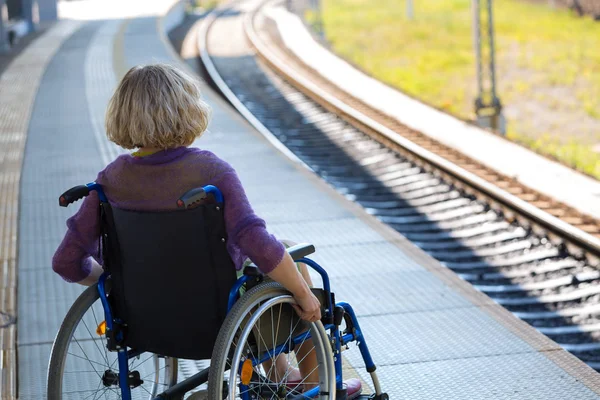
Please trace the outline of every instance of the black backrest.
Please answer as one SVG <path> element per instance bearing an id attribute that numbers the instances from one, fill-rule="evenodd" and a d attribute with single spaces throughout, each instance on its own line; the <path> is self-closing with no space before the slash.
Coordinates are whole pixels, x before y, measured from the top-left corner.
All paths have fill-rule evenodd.
<path id="1" fill-rule="evenodd" d="M 229 292 L 236 279 L 234 266 L 226 249 L 226 232 L 221 207 L 213 204 L 203 205 L 190 210 L 166 212 L 142 212 L 121 210 L 103 203 L 104 216 L 103 223 L 109 239 L 104 248 L 105 260 L 111 273 L 112 287 L 110 298 L 116 317 L 122 319 L 126 325 L 125 334 L 125 345 L 138 350 L 148 351 L 162 355 L 191 359 L 209 359 L 220 327 L 225 317 Z"/>

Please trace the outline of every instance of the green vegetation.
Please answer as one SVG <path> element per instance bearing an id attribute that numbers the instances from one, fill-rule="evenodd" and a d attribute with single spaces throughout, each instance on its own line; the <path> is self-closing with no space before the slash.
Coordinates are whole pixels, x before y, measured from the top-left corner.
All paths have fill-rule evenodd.
<path id="1" fill-rule="evenodd" d="M 600 177 L 600 155 L 591 148 L 600 141 L 600 23 L 588 18 L 581 18 L 566 10 L 520 0 L 496 0 L 495 5 L 496 39 L 499 94 L 505 107 L 508 137 L 542 153 L 547 154 L 589 174 Z M 324 30 L 333 50 L 371 75 L 427 103 L 467 120 L 473 119 L 473 102 L 476 95 L 475 64 L 473 48 L 471 0 L 414 0 L 415 17 L 412 21 L 405 16 L 406 0 L 322 0 Z"/>
<path id="2" fill-rule="evenodd" d="M 527 136 L 513 137 L 513 139 L 539 153 L 547 155 L 588 174 L 600 179 L 600 163 L 598 153 L 589 146 L 577 142 L 572 139 L 565 141 L 549 135 L 544 135 L 535 139 Z"/>
<path id="3" fill-rule="evenodd" d="M 193 0 L 195 7 L 200 8 L 207 9 L 211 9 L 217 7 L 222 0 Z"/>

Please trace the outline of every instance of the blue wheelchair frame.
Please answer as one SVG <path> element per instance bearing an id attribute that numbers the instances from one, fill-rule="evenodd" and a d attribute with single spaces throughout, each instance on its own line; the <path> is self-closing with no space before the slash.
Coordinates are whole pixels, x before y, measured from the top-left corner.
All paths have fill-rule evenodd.
<path id="1" fill-rule="evenodd" d="M 325 330 L 330 332 L 331 337 L 335 340 L 334 354 L 336 382 L 338 391 L 343 389 L 342 362 L 341 351 L 342 345 L 350 342 L 357 341 L 359 349 L 365 363 L 366 368 L 368 372 L 373 372 L 376 368 L 369 351 L 368 347 L 358 323 L 354 310 L 347 302 L 337 302 L 336 306 L 342 307 L 346 313 L 350 316 L 354 328 L 351 333 L 347 333 L 341 336 L 338 327 L 334 324 L 327 324 L 324 326 Z M 294 261 L 306 264 L 318 273 L 322 279 L 327 301 L 324 318 L 326 320 L 333 320 L 333 312 L 334 308 L 331 299 L 330 281 L 327 272 L 315 261 L 305 257 Z M 293 339 L 292 343 L 283 344 L 277 347 L 271 352 L 267 352 L 266 356 L 258 360 L 251 360 L 254 366 L 259 365 L 271 358 L 290 351 L 297 345 L 310 338 L 310 333 L 306 332 Z M 241 276 L 230 291 L 228 307 L 228 313 L 239 297 L 239 289 L 247 282 L 254 278 L 250 276 Z M 302 394 L 310 399 L 316 397 L 319 393 L 319 386 Z M 242 386 L 240 391 L 244 400 L 249 400 L 248 391 Z"/>
<path id="2" fill-rule="evenodd" d="M 348 332 L 343 335 L 340 334 L 339 325 L 330 322 L 324 326 L 325 330 L 330 332 L 330 336 L 334 339 L 335 345 L 333 350 L 337 390 L 343 390 L 342 363 L 341 351 L 342 346 L 356 340 L 368 372 L 374 372 L 376 368 L 357 320 L 355 313 L 349 303 L 341 302 L 334 305 L 343 308 L 344 312 L 350 317 L 352 324 L 352 332 Z M 131 391 L 129 385 L 129 370 L 128 361 L 132 358 L 136 357 L 143 353 L 135 350 L 128 351 L 124 348 L 118 348 L 119 383 L 123 400 L 131 400 Z M 314 261 L 305 257 L 295 261 L 306 264 L 318 273 L 322 279 L 327 301 L 325 310 L 324 321 L 334 321 L 334 308 L 332 301 L 329 278 L 326 270 Z M 110 305 L 107 297 L 106 282 L 110 274 L 106 272 L 99 279 L 97 287 L 104 311 L 107 331 L 113 331 L 113 317 Z M 253 365 L 259 365 L 270 358 L 283 353 L 288 353 L 298 344 L 310 337 L 310 332 L 305 332 L 296 337 L 291 344 L 284 344 L 276 347 L 273 352 L 267 352 L 266 357 L 256 360 L 252 360 Z M 227 311 L 229 312 L 240 296 L 239 291 L 243 285 L 256 277 L 245 275 L 238 279 L 230 291 Z M 210 184 L 202 188 L 206 194 L 212 194 L 216 201 L 221 205 L 224 201 L 222 194 L 218 188 Z M 101 202 L 108 202 L 102 188 L 99 184 L 93 182 L 85 185 L 89 191 L 96 191 Z M 302 394 L 303 397 L 314 398 L 319 394 L 319 386 Z M 250 400 L 249 394 L 244 385 L 240 384 L 240 391 L 244 400 Z M 120 341 L 123 337 L 117 337 Z"/>

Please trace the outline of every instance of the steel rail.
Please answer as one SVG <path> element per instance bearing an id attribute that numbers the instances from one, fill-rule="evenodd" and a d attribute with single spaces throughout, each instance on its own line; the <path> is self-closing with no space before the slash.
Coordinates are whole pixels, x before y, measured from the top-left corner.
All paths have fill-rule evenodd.
<path id="1" fill-rule="evenodd" d="M 540 311 L 539 308 L 573 297 L 572 291 L 560 293 L 568 279 L 552 276 L 549 285 L 526 279 L 506 280 L 512 276 L 516 278 L 528 276 L 532 273 L 543 274 L 564 269 L 573 269 L 571 283 L 578 287 L 582 277 L 585 284 L 596 272 L 590 262 L 582 271 L 582 260 L 571 256 L 582 254 L 594 261 L 598 261 L 598 239 L 532 205 L 502 189 L 433 152 L 399 135 L 397 131 L 384 126 L 302 77 L 302 64 L 292 59 L 282 62 L 287 57 L 276 57 L 279 64 L 273 64 L 268 43 L 268 36 L 264 43 L 254 28 L 254 21 L 263 5 L 271 0 L 262 0 L 259 6 L 248 12 L 244 10 L 241 20 L 246 37 L 256 52 L 255 56 L 264 66 L 257 65 L 258 69 L 271 69 L 288 83 L 291 88 L 335 115 L 330 118 L 318 117 L 319 122 L 340 118 L 388 149 L 406 159 L 393 165 L 397 167 L 403 163 L 403 168 L 380 167 L 383 174 L 378 176 L 379 181 L 393 193 L 402 192 L 402 202 L 395 200 L 379 200 L 376 194 L 365 196 L 355 193 L 370 187 L 377 188 L 370 179 L 358 177 L 347 177 L 339 173 L 343 168 L 330 164 L 324 177 L 350 200 L 355 199 L 369 212 L 373 214 L 414 241 L 425 240 L 421 245 L 432 256 L 442 254 L 443 263 L 476 287 L 488 289 L 493 286 L 484 281 L 502 279 L 498 284 L 499 289 L 483 290 L 494 296 L 498 304 L 506 303 L 506 308 L 528 320 L 538 319 L 548 326 L 536 327 L 542 329 L 554 327 L 553 319 L 580 314 L 576 311 L 590 309 L 589 305 L 555 311 Z M 476 261 L 453 260 L 454 253 L 447 257 L 447 246 L 438 246 L 418 230 L 414 232 L 407 223 L 414 223 L 414 212 L 397 213 L 398 207 L 406 208 L 406 202 L 424 212 L 423 207 L 432 206 L 428 211 L 436 213 L 435 219 L 445 218 L 448 210 L 455 210 L 472 203 L 460 201 L 465 199 L 459 192 L 473 196 L 493 207 L 495 212 L 489 212 L 487 208 L 473 217 L 460 218 L 463 226 L 468 219 L 470 224 L 488 222 L 485 227 L 494 226 L 489 232 L 510 228 L 510 220 L 517 220 L 523 227 L 519 227 L 520 231 L 501 232 L 499 237 L 512 238 L 529 237 L 534 238 L 530 243 L 535 249 L 505 258 Z M 208 45 L 209 31 L 212 25 L 229 6 L 225 6 L 214 12 L 202 23 L 198 37 L 198 45 L 201 60 L 209 77 L 207 78 L 244 117 L 277 148 L 293 160 L 316 173 L 322 169 L 322 162 L 338 161 L 339 155 L 330 160 L 328 151 L 320 151 L 320 146 L 327 143 L 326 137 L 310 136 L 308 147 L 311 155 L 299 151 L 301 159 L 291 152 L 302 143 L 294 143 L 295 139 L 285 140 L 283 145 L 276 133 L 269 131 L 269 121 L 261 122 L 260 112 L 255 114 L 244 105 L 245 97 L 237 98 L 235 84 L 227 83 L 211 57 Z M 426 189 L 404 193 L 404 189 L 413 183 L 415 174 L 419 174 L 422 168 L 442 180 L 438 186 L 455 187 L 454 194 L 445 194 L 440 205 L 434 190 L 423 199 L 422 192 L 417 200 L 411 196 Z M 587 343 L 572 345 L 568 336 L 579 334 L 578 330 L 570 327 L 574 322 L 551 332 L 568 337 L 555 339 L 576 352 L 591 345 Z M 387 158 L 377 146 L 369 146 L 373 153 L 360 160 L 359 165 L 371 165 Z M 555 247 L 538 246 L 534 236 L 525 227 L 555 239 Z M 524 298 L 520 292 L 539 289 L 557 293 L 547 294 L 535 302 Z M 513 252 L 516 248 L 506 245 L 492 249 L 474 250 L 473 254 L 489 254 Z M 465 230 L 439 235 L 448 238 L 472 237 L 479 229 L 472 228 Z M 591 292 L 582 287 L 575 291 L 575 301 L 586 303 L 584 298 Z M 554 259 L 550 265 L 527 266 L 528 264 L 550 258 Z M 497 215 L 500 209 L 504 221 L 489 223 L 492 214 Z M 490 245 L 489 238 L 482 240 L 478 239 L 473 243 L 474 247 Z M 568 238 L 561 230 L 565 227 L 575 233 L 575 238 Z M 589 243 L 581 245 L 578 239 L 581 234 L 589 238 Z M 528 216 L 527 211 L 542 218 L 542 223 Z M 527 209 L 521 212 L 512 208 L 524 204 Z M 571 253 L 564 252 L 561 244 L 567 244 Z M 504 196 L 500 200 L 492 196 L 499 192 Z M 460 203 L 447 204 L 455 197 Z M 290 75 L 283 74 L 283 69 L 293 71 Z M 297 71 L 286 64 L 298 65 Z M 296 82 L 306 83 L 309 90 Z M 526 269 L 511 269 L 515 266 L 522 266 Z M 411 163 L 415 165 L 409 174 L 407 168 L 411 168 Z M 332 87 L 332 94 L 340 90 Z M 445 229 L 459 229 L 448 225 Z M 311 76 L 311 70 L 303 73 Z M 597 351 L 594 341 L 592 350 Z M 444 220 L 437 225 L 446 225 Z M 421 228 L 423 224 L 412 224 Z M 557 257 L 566 259 L 556 261 Z M 545 221 L 550 227 L 543 226 Z M 480 186 L 486 190 L 477 190 Z M 546 238 L 539 238 L 544 243 Z M 467 181 L 461 179 L 464 175 Z"/>
<path id="2" fill-rule="evenodd" d="M 553 216 L 546 212 L 434 153 L 418 145 L 378 122 L 322 89 L 287 64 L 265 44 L 256 31 L 254 25 L 255 20 L 262 7 L 271 0 L 267 0 L 254 10 L 246 15 L 244 22 L 247 38 L 261 60 L 298 90 L 306 95 L 328 110 L 333 112 L 371 136 L 383 144 L 390 143 L 407 155 L 410 160 L 419 161 L 419 165 L 429 170 L 438 171 L 451 178 L 453 182 L 477 196 L 482 194 L 494 204 L 498 205 L 504 212 L 509 211 L 524 219 L 526 223 L 536 225 L 552 236 L 565 242 L 573 253 L 586 256 L 591 263 L 597 264 L 600 257 L 600 240 L 578 228 Z"/>

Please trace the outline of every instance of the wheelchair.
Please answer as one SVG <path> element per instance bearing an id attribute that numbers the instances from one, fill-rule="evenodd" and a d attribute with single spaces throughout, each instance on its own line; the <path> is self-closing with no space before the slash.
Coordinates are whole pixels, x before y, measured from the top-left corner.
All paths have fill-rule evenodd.
<path id="1" fill-rule="evenodd" d="M 72 188 L 59 197 L 59 205 L 65 207 L 95 191 L 100 201 L 100 249 L 104 271 L 97 284 L 89 287 L 79 296 L 66 315 L 53 344 L 48 371 L 47 394 L 49 400 L 76 399 L 144 399 L 155 400 L 180 399 L 202 388 L 207 399 L 346 399 L 342 373 L 342 351 L 351 342 L 357 342 L 375 393 L 359 397 L 363 399 L 387 400 L 389 396 L 381 391 L 374 364 L 352 307 L 347 302 L 336 303 L 326 271 L 307 256 L 316 250 L 309 244 L 300 244 L 287 249 L 293 259 L 314 269 L 322 277 L 323 289 L 312 289 L 322 303 L 322 320 L 315 323 L 302 322 L 293 310 L 294 299 L 282 286 L 263 277 L 255 266 L 247 266 L 239 279 L 226 248 L 227 241 L 223 213 L 226 204 L 218 188 L 209 186 L 192 189 L 177 200 L 178 210 L 161 212 L 130 211 L 111 207 L 100 185 L 94 182 Z M 277 361 L 292 367 L 300 364 L 297 355 L 302 346 L 309 346 L 317 361 L 318 382 L 292 381 L 289 368 L 282 374 L 274 373 Z M 180 360 L 211 360 L 207 368 L 208 361 L 191 361 L 198 369 L 182 371 Z M 313 388 L 302 392 L 303 384 L 310 383 Z"/>

